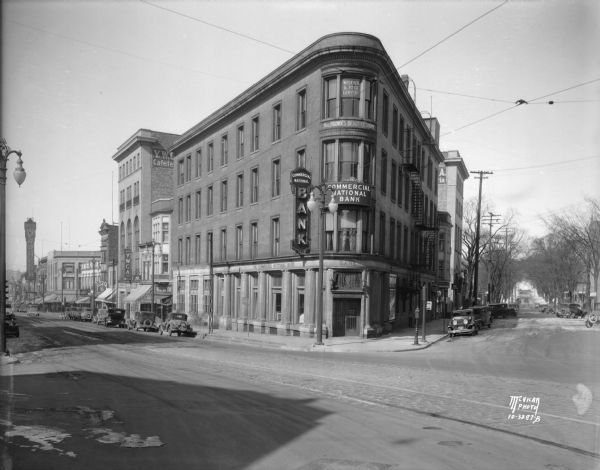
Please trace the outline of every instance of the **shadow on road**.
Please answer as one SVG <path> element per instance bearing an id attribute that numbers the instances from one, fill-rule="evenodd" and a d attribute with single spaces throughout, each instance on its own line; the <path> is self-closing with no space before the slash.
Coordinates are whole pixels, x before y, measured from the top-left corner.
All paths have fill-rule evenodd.
<path id="1" fill-rule="evenodd" d="M 0 377 L 3 413 L 0 425 L 4 464 L 11 463 L 13 468 L 42 469 L 145 469 L 197 468 L 208 469 L 241 469 L 275 451 L 313 429 L 329 413 L 312 405 L 313 400 L 284 398 L 259 392 L 95 373 L 84 371 L 70 371 L 49 374 L 6 376 Z"/>

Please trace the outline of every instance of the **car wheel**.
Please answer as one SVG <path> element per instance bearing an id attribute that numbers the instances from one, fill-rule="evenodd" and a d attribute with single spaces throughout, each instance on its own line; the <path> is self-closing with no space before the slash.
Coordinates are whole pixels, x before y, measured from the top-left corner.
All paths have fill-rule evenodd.
<path id="1" fill-rule="evenodd" d="M 587 322 L 585 323 L 587 328 L 591 328 L 593 325 L 593 324 L 589 319 L 585 321 Z"/>

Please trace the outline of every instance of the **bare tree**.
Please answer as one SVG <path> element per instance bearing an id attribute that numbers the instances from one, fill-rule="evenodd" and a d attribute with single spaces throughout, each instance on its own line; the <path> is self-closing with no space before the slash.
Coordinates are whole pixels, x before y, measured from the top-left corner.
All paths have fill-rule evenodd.
<path id="1" fill-rule="evenodd" d="M 586 198 L 587 208 L 560 215 L 555 214 L 545 221 L 549 229 L 571 249 L 571 256 L 575 256 L 585 268 L 586 300 L 591 303 L 590 293 L 594 292 L 596 296 L 594 303 L 598 304 L 597 296 L 600 273 L 600 203 L 598 199 L 592 199 Z M 588 306 L 594 309 L 594 304 Z M 574 281 L 582 280 L 579 278 Z"/>

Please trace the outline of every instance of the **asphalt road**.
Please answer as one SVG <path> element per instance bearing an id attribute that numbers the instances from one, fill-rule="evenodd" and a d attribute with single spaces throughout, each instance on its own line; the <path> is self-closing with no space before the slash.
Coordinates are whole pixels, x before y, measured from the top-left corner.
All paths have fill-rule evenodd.
<path id="1" fill-rule="evenodd" d="M 586 329 L 581 320 L 559 319 L 525 312 L 517 319 L 500 320 L 477 336 L 442 341 L 425 350 L 397 353 L 350 354 L 285 351 L 227 344 L 195 338 L 160 337 L 156 333 L 132 332 L 84 323 L 21 316 L 21 338 L 7 341 L 18 363 L 3 364 L 0 380 L 2 469 L 159 469 L 182 468 L 217 469 L 463 469 L 600 469 L 600 407 L 595 397 L 600 396 L 599 328 Z M 521 409 L 511 413 L 511 396 L 520 398 Z"/>

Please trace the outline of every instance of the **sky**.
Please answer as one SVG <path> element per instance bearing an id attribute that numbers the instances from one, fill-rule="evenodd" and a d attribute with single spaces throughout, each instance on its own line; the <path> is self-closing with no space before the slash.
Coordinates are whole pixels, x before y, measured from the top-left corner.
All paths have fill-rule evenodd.
<path id="1" fill-rule="evenodd" d="M 586 198 L 600 198 L 600 90 L 600 3 L 595 0 L 499 1 L 470 0 L 380 1 L 367 0 L 181 1 L 150 0 L 110 1 L 2 1 L 2 90 L 0 133 L 11 149 L 21 150 L 27 178 L 20 188 L 11 176 L 17 162 L 13 154 L 8 164 L 6 213 L 7 269 L 25 269 L 24 221 L 31 216 L 37 223 L 35 256 L 42 257 L 52 250 L 98 250 L 100 245 L 99 228 L 103 220 L 118 221 L 117 167 L 112 157 L 123 142 L 141 128 L 182 134 L 322 36 L 349 30 L 375 35 L 380 40 L 400 74 L 410 75 L 410 92 L 424 116 L 434 115 L 441 124 L 440 149 L 459 151 L 469 171 L 489 171 L 481 189 L 486 208 L 503 219 L 512 215 L 512 225 L 534 238 L 545 235 L 547 216 L 581 209 Z M 472 173 L 465 185 L 465 199 L 478 197 L 479 180 Z"/>

